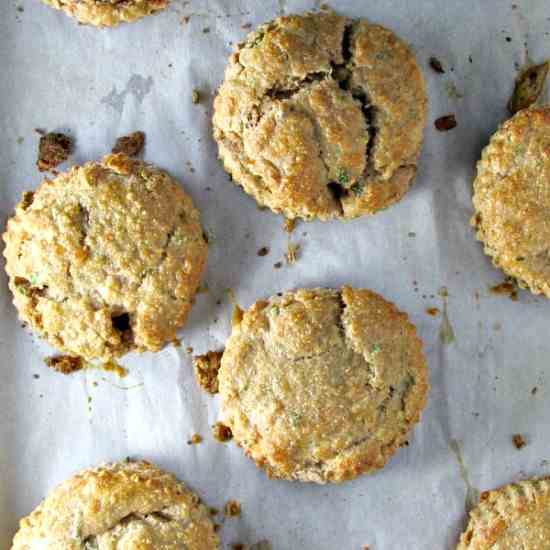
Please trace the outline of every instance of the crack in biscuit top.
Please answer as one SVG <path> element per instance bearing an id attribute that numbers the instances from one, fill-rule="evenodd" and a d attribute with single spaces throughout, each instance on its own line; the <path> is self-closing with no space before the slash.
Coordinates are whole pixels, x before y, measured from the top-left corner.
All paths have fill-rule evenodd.
<path id="1" fill-rule="evenodd" d="M 290 217 L 318 218 L 350 217 L 373 212 L 399 199 L 406 190 L 413 175 L 421 141 L 426 108 L 424 84 L 414 58 L 406 46 L 387 30 L 362 20 L 354 22 L 331 13 L 282 17 L 252 33 L 231 58 L 224 82 L 215 101 L 214 130 L 225 166 L 236 182 L 263 204 Z"/>

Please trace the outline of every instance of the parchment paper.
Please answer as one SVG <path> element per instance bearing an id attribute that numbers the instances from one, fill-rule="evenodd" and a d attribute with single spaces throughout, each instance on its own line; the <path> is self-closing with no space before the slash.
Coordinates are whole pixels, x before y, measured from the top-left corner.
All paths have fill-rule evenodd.
<path id="1" fill-rule="evenodd" d="M 218 163 L 210 125 L 212 95 L 221 81 L 231 46 L 245 36 L 244 24 L 256 25 L 279 14 L 319 7 L 319 2 L 292 0 L 175 0 L 167 12 L 111 31 L 84 27 L 35 0 L 2 0 L 0 7 L 0 183 L 2 226 L 24 190 L 32 189 L 42 180 L 35 166 L 38 137 L 33 128 L 68 131 L 76 140 L 76 151 L 69 163 L 79 163 L 107 153 L 118 136 L 139 129 L 147 133 L 145 157 L 179 178 L 202 212 L 203 224 L 212 237 L 207 273 L 208 292 L 200 295 L 181 337 L 184 346 L 122 359 L 131 374 L 125 379 L 97 370 L 66 377 L 49 371 L 42 361 L 53 350 L 21 328 L 3 275 L 0 281 L 1 318 L 0 431 L 0 547 L 8 549 L 19 518 L 32 510 L 48 490 L 80 468 L 129 456 L 146 458 L 175 473 L 217 509 L 229 498 L 242 502 L 242 517 L 225 521 L 221 532 L 225 545 L 269 540 L 274 549 L 433 549 L 452 548 L 465 522 L 465 505 L 480 491 L 530 475 L 550 473 L 548 430 L 550 415 L 548 301 L 521 291 L 518 303 L 490 293 L 489 287 L 503 280 L 476 243 L 468 223 L 471 213 L 471 183 L 477 158 L 498 124 L 506 118 L 506 107 L 518 66 L 550 56 L 550 4 L 543 0 L 507 2 L 498 0 L 428 1 L 335 1 L 331 6 L 346 15 L 364 16 L 393 29 L 413 46 L 429 86 L 430 114 L 416 185 L 401 203 L 376 216 L 347 223 L 300 223 L 290 239 L 301 246 L 298 263 L 277 270 L 272 266 L 283 258 L 288 242 L 280 217 L 257 209 L 255 202 L 229 181 Z M 401 449 L 382 472 L 338 486 L 319 486 L 268 480 L 235 445 L 214 443 L 210 430 L 217 417 L 218 400 L 201 393 L 194 380 L 187 345 L 199 353 L 221 348 L 230 330 L 230 287 L 243 307 L 277 292 L 303 286 L 339 286 L 346 283 L 372 288 L 409 313 L 426 345 L 432 388 L 428 406 L 406 449 Z M 443 317 L 426 315 L 426 307 L 443 308 L 440 287 L 448 288 L 448 316 L 456 341 L 444 345 L 439 335 Z M 444 134 L 433 129 L 434 118 L 455 112 L 459 127 Z M 439 76 L 427 66 L 431 54 L 441 59 L 447 73 Z M 528 444 L 521 452 L 512 445 L 511 436 L 522 433 Z M 192 447 L 186 442 L 194 432 L 203 435 L 204 443 Z M 207 98 L 197 106 L 190 99 L 195 87 Z M 257 250 L 268 245 L 270 254 L 259 258 Z"/>

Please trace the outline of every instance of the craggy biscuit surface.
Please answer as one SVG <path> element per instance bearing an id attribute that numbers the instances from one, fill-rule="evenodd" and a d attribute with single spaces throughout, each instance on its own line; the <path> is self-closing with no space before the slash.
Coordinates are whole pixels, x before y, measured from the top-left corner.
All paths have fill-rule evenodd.
<path id="1" fill-rule="evenodd" d="M 411 185 L 422 141 L 427 101 L 423 77 L 409 48 L 389 30 L 364 20 L 354 21 L 329 12 L 281 17 L 260 27 L 252 33 L 230 58 L 224 81 L 214 102 L 214 135 L 225 168 L 236 182 L 259 203 L 289 218 L 351 218 L 376 212 L 401 199 Z"/>
<path id="2" fill-rule="evenodd" d="M 221 419 L 232 431 L 234 438 L 250 457 L 272 477 L 321 483 L 342 481 L 381 468 L 404 441 L 425 405 L 428 391 L 427 370 L 421 343 L 406 315 L 372 291 L 344 287 L 341 291 L 325 289 L 300 290 L 258 302 L 236 319 L 232 333 L 226 345 L 219 374 L 219 387 L 222 400 Z"/>
<path id="3" fill-rule="evenodd" d="M 548 478 L 523 481 L 508 485 L 500 489 L 483 494 L 480 503 L 470 514 L 470 520 L 466 530 L 462 535 L 456 550 L 550 550 L 550 482 Z"/>
<path id="4" fill-rule="evenodd" d="M 131 351 L 159 350 L 163 344 L 175 338 L 177 329 L 182 326 L 191 307 L 206 260 L 207 248 L 203 235 L 198 212 L 175 180 L 157 168 L 121 155 L 109 155 L 99 162 L 90 162 L 43 182 L 35 193 L 25 193 L 4 233 L 6 266 L 14 302 L 22 320 L 61 351 L 86 358 L 107 360 Z"/>
<path id="5" fill-rule="evenodd" d="M 219 542 L 207 509 L 198 498 L 173 476 L 144 461 L 117 463 L 81 471 L 54 489 L 34 511 L 20 522 L 20 528 L 14 539 L 12 550 L 214 550 L 219 548 Z"/>
<path id="6" fill-rule="evenodd" d="M 477 238 L 483 242 L 485 251 L 506 274 L 518 280 L 519 284 L 537 294 L 544 294 L 550 298 L 550 105 L 522 110 L 502 125 L 483 152 L 477 167 L 477 176 L 474 182 L 473 202 L 475 213 L 472 222 L 476 229 Z"/>
<path id="7" fill-rule="evenodd" d="M 90 24 L 96 26 L 112 27 L 124 22 L 131 22 L 164 9 L 168 6 L 169 0 L 41 0 L 46 4 L 52 7 L 63 11 L 74 18 L 79 22 L 83 24 Z"/>

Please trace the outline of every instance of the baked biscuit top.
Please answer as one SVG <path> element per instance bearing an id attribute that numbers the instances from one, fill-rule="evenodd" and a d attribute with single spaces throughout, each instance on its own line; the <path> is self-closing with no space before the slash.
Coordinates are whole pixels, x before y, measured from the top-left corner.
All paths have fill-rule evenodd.
<path id="1" fill-rule="evenodd" d="M 410 49 L 389 30 L 364 20 L 353 21 L 330 12 L 280 17 L 252 33 L 230 58 L 224 81 L 214 102 L 214 134 L 224 166 L 238 184 L 261 204 L 290 218 L 350 218 L 375 212 L 399 200 L 408 189 L 416 171 L 416 164 L 422 142 L 427 100 L 423 78 Z"/>

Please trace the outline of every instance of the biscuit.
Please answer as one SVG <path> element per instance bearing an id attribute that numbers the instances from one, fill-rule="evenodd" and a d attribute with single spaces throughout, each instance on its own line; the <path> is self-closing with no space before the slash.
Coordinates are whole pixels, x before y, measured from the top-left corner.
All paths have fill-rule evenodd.
<path id="1" fill-rule="evenodd" d="M 156 351 L 176 337 L 176 332 L 184 323 L 193 301 L 207 257 L 207 247 L 200 223 L 199 213 L 174 179 L 157 168 L 119 154 L 105 156 L 101 161 L 86 163 L 41 184 L 35 193 L 25 193 L 4 233 L 6 266 L 14 303 L 22 320 L 62 352 L 88 359 L 110 360 L 131 351 Z"/>
<path id="2" fill-rule="evenodd" d="M 477 176 L 474 181 L 473 203 L 475 212 L 472 223 L 476 230 L 477 239 L 483 242 L 485 253 L 491 257 L 494 264 L 534 294 L 543 294 L 550 297 L 550 105 L 523 110 L 504 123 L 492 137 L 477 166 Z"/>
<path id="3" fill-rule="evenodd" d="M 220 157 L 226 170 L 238 184 L 260 204 L 290 218 L 317 219 L 351 218 L 374 213 L 400 200 L 409 188 L 415 175 L 426 116 L 427 100 L 424 80 L 410 48 L 389 30 L 364 19 L 355 21 L 325 11 L 281 17 L 261 26 L 247 38 L 230 58 L 225 77 L 214 102 L 213 126 Z"/>
<path id="4" fill-rule="evenodd" d="M 528 480 L 508 485 L 497 490 L 484 493 L 478 506 L 470 512 L 470 519 L 466 530 L 462 535 L 456 550 L 518 550 L 550 550 L 550 523 L 548 519 L 550 512 L 550 478 Z"/>
<path id="5" fill-rule="evenodd" d="M 80 24 L 88 24 L 101 27 L 112 27 L 124 22 L 131 22 L 164 9 L 168 6 L 170 0 L 41 0 L 47 5 L 63 11 L 77 20 Z"/>
<path id="6" fill-rule="evenodd" d="M 19 530 L 14 538 L 12 550 L 112 550 L 116 549 L 135 550 L 181 550 L 214 550 L 219 548 L 219 540 L 206 507 L 200 503 L 200 499 L 173 476 L 144 461 L 115 463 L 81 471 L 55 488 L 31 514 L 21 520 Z"/>
<path id="7" fill-rule="evenodd" d="M 229 427 L 236 441 L 250 458 L 271 477 L 321 483 L 342 481 L 382 468 L 400 445 L 404 444 L 411 428 L 418 420 L 426 402 L 429 385 L 426 365 L 421 342 L 407 316 L 381 297 L 369 290 L 344 287 L 341 291 L 328 289 L 300 290 L 255 303 L 248 311 L 235 316 L 232 333 L 226 345 L 219 374 L 219 389 L 221 396 L 221 421 Z"/>

